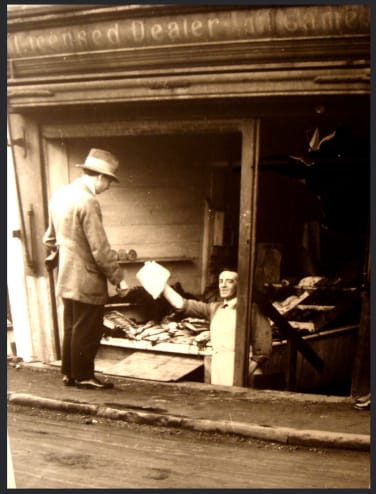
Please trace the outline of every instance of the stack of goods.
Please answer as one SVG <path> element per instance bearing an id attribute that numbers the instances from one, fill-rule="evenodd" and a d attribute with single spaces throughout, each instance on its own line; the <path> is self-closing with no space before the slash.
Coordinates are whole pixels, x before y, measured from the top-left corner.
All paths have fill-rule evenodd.
<path id="1" fill-rule="evenodd" d="M 132 318 L 128 318 L 123 314 L 119 311 L 113 310 L 105 313 L 103 321 L 104 331 L 104 336 L 106 337 L 110 336 L 111 337 L 126 338 L 135 339 L 131 337 L 133 332 L 136 328 L 137 324 Z"/>
<path id="2" fill-rule="evenodd" d="M 281 300 L 274 301 L 273 305 L 276 310 L 288 320 L 290 325 L 302 335 L 316 333 L 324 329 L 330 329 L 330 325 L 334 323 L 336 326 L 356 323 L 359 319 L 360 315 L 359 310 L 359 297 L 358 290 L 354 287 L 348 287 L 340 278 L 333 280 L 322 277 L 305 277 L 294 287 L 295 293 Z M 272 324 L 273 336 L 274 339 L 283 339 L 279 332 L 278 327 Z"/>
<path id="3" fill-rule="evenodd" d="M 170 342 L 175 343 L 197 345 L 200 349 L 210 345 L 209 320 L 191 317 L 187 317 L 178 322 L 174 321 L 164 322 L 162 324 L 167 326 L 171 336 Z M 166 317 L 164 321 L 168 321 Z"/>
<path id="4" fill-rule="evenodd" d="M 188 317 L 176 322 L 173 316 L 166 316 L 161 322 L 151 321 L 144 323 L 137 323 L 133 318 L 128 318 L 119 311 L 113 310 L 105 314 L 104 319 L 104 336 L 122 338 L 135 341 L 145 341 L 149 342 L 153 345 L 164 342 L 193 345 L 203 348 L 209 345 L 209 322 L 203 319 Z"/>

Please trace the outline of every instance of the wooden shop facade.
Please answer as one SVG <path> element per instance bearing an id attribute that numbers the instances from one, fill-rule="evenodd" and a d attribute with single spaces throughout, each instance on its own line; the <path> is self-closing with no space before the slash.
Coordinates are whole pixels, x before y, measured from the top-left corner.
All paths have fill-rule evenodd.
<path id="1" fill-rule="evenodd" d="M 237 266 L 239 279 L 234 386 L 247 386 L 249 347 L 254 324 L 251 308 L 254 300 L 266 310 L 274 329 L 273 356 L 265 369 L 265 375 L 282 376 L 284 390 L 358 393 L 368 385 L 369 314 L 370 20 L 369 4 L 300 6 L 206 5 L 8 5 L 7 29 L 8 147 L 8 287 L 9 310 L 17 352 L 24 360 L 59 361 L 62 332 L 60 303 L 55 300 L 54 277 L 45 270 L 42 237 L 47 224 L 48 198 L 56 188 L 71 181 L 80 173 L 75 164 L 82 163 L 92 146 L 110 150 L 120 158 L 119 182 L 99 198 L 110 243 L 117 250 L 130 286 L 137 286 L 136 273 L 146 260 L 156 260 L 171 271 L 171 283 L 178 283 L 186 292 L 201 299 L 209 293 L 222 266 Z M 146 372 L 134 377 L 149 378 L 148 366 L 163 367 L 173 380 L 204 367 L 203 380 L 210 381 L 210 348 L 191 344 L 189 340 L 161 341 L 123 338 L 106 333 L 99 352 L 120 370 L 127 360 Z M 117 311 L 143 324 L 148 317 L 141 304 L 108 301 L 108 311 Z M 255 293 L 255 280 L 261 271 L 265 284 Z"/>

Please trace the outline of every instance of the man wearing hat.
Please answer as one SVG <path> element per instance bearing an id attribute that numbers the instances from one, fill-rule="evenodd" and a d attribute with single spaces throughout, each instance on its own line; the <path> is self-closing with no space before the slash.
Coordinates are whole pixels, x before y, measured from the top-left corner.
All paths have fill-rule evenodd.
<path id="1" fill-rule="evenodd" d="M 95 148 L 90 150 L 84 164 L 75 165 L 82 168 L 83 175 L 70 184 L 59 189 L 52 196 L 49 207 L 49 224 L 43 238 L 44 244 L 52 250 L 58 249 L 59 255 L 56 294 L 62 298 L 64 309 L 64 335 L 62 349 L 62 372 L 64 385 L 88 389 L 101 389 L 113 387 L 112 383 L 99 381 L 94 374 L 94 360 L 99 347 L 102 334 L 104 305 L 107 300 L 107 281 L 116 286 L 118 291 L 124 294 L 127 287 L 122 271 L 117 262 L 117 253 L 112 250 L 103 227 L 101 209 L 96 195 L 108 190 L 113 180 L 119 182 L 115 172 L 119 164 L 117 158 L 110 152 Z"/>

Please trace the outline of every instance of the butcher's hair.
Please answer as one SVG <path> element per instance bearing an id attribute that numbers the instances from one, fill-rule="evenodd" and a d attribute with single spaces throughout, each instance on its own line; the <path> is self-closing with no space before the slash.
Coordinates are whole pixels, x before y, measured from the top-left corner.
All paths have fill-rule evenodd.
<path id="1" fill-rule="evenodd" d="M 236 275 L 236 279 L 238 279 L 238 272 L 231 269 L 228 269 L 226 268 L 221 270 L 218 276 L 220 277 L 221 274 L 225 272 L 228 272 L 233 274 Z"/>
<path id="2" fill-rule="evenodd" d="M 234 273 L 238 274 L 238 272 L 236 268 L 237 267 L 231 266 L 226 266 L 221 269 L 220 268 L 219 274 L 225 271 L 233 272 Z"/>

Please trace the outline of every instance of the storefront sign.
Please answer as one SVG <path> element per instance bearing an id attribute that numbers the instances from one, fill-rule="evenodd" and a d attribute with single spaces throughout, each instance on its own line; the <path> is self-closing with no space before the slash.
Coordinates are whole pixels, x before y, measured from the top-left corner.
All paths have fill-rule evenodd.
<path id="1" fill-rule="evenodd" d="M 116 19 L 99 23 L 93 23 L 11 33 L 8 34 L 8 57 L 13 58 L 46 55 L 120 49 L 187 44 L 201 44 L 207 42 L 250 40 L 270 38 L 307 37 L 369 33 L 370 25 L 370 14 L 368 5 L 342 5 L 338 6 L 321 6 L 250 9 L 181 15 L 124 19 Z"/>

